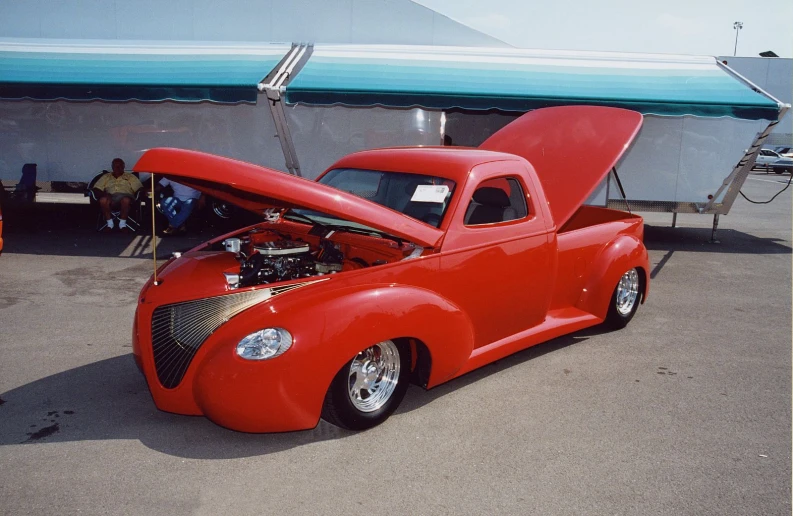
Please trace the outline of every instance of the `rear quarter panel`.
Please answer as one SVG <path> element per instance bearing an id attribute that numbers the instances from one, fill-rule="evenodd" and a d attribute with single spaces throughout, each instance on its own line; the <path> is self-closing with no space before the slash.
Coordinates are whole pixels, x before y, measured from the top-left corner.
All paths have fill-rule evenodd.
<path id="1" fill-rule="evenodd" d="M 649 264 L 648 255 L 643 243 L 643 220 L 636 215 L 624 219 L 605 222 L 559 233 L 557 237 L 559 267 L 551 306 L 551 310 L 569 307 L 576 307 L 604 319 L 609 300 L 621 275 L 631 268 L 637 267 L 641 269 L 645 279 L 644 283 L 643 302 L 649 290 Z"/>

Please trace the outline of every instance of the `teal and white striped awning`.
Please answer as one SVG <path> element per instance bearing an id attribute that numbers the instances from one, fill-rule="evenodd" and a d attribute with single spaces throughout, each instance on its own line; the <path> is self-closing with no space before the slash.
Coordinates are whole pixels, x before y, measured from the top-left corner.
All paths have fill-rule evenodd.
<path id="1" fill-rule="evenodd" d="M 631 108 L 646 114 L 702 116 L 776 120 L 780 109 L 776 102 L 750 88 L 723 69 L 714 57 L 507 49 L 373 45 L 317 45 L 283 87 L 283 98 L 293 104 L 405 107 L 480 110 L 524 111 L 552 105 L 591 104 Z M 140 101 L 207 101 L 228 103 L 257 102 L 259 83 L 275 69 L 292 47 L 286 44 L 239 44 L 216 42 L 197 43 L 28 40 L 0 38 L 0 99 Z"/>
<path id="2" fill-rule="evenodd" d="M 548 106 L 576 104 L 606 105 L 633 109 L 646 114 L 668 115 L 727 116 L 739 118 L 776 120 L 780 109 L 778 104 L 766 96 L 751 89 L 720 66 L 714 57 L 672 55 L 472 48 L 371 45 L 316 45 L 310 58 L 285 87 L 286 102 L 296 104 L 407 107 L 418 106 L 423 108 L 522 111 Z"/>
<path id="3" fill-rule="evenodd" d="M 145 101 L 209 101 L 225 103 L 257 102 L 259 83 L 279 62 L 292 46 L 285 44 L 241 45 L 215 42 L 196 44 L 160 42 L 118 42 L 106 41 L 76 42 L 72 40 L 54 41 L 0 39 L 0 99 L 68 100 Z"/>

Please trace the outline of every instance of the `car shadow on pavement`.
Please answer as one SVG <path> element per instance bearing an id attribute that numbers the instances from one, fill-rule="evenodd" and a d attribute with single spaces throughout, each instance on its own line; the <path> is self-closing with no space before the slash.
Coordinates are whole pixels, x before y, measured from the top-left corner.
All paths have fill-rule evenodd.
<path id="1" fill-rule="evenodd" d="M 323 422 L 313 430 L 278 434 L 245 434 L 222 428 L 205 418 L 170 414 L 156 409 L 142 374 L 136 368 L 132 356 L 128 354 L 96 362 L 47 377 L 0 394 L 0 446 L 95 440 L 135 439 L 154 450 L 179 457 L 201 459 L 224 459 L 264 455 L 315 442 L 344 437 L 352 433 Z"/>
<path id="2" fill-rule="evenodd" d="M 645 224 L 644 243 L 647 249 L 651 251 L 655 250 L 720 253 L 751 254 L 763 255 L 768 254 L 791 254 L 793 251 L 786 241 L 778 238 L 763 238 L 729 228 L 719 229 L 717 233 L 718 243 L 711 243 L 712 228 L 675 227 L 657 226 Z"/>
<path id="3" fill-rule="evenodd" d="M 247 434 L 226 429 L 216 425 L 206 418 L 169 414 L 156 409 L 142 374 L 137 370 L 131 355 L 127 354 L 68 370 L 30 383 L 0 394 L 0 446 L 81 441 L 129 439 L 137 440 L 151 449 L 174 456 L 196 459 L 225 459 L 265 455 L 321 441 L 344 438 L 356 434 L 322 421 L 313 430 L 267 434 Z M 510 356 L 428 391 L 412 387 L 396 413 L 408 412 L 424 406 L 448 393 L 486 377 L 537 357 L 573 344 L 605 331 L 594 327 L 538 345 Z"/>
<path id="4" fill-rule="evenodd" d="M 460 377 L 438 386 L 428 391 L 413 385 L 395 413 L 400 414 L 421 408 L 426 405 L 443 396 L 488 377 L 547 354 L 587 340 L 592 336 L 604 334 L 613 331 L 600 325 L 588 328 L 544 342 L 513 354 L 474 370 Z"/>

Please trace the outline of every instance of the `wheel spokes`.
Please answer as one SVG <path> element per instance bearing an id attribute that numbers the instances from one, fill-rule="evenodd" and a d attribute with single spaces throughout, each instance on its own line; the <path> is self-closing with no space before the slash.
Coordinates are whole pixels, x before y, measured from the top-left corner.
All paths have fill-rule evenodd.
<path id="1" fill-rule="evenodd" d="M 361 352 L 351 362 L 348 375 L 349 394 L 350 400 L 357 409 L 366 412 L 372 412 L 382 407 L 392 395 L 396 387 L 400 369 L 400 361 L 398 347 L 391 341 L 384 341 Z"/>
<path id="2" fill-rule="evenodd" d="M 360 400 L 363 397 L 361 392 L 364 388 L 363 375 L 359 374 L 355 374 L 355 378 L 353 384 L 350 388 L 350 394 L 351 398 Z"/>
<path id="3" fill-rule="evenodd" d="M 639 284 L 638 277 L 638 273 L 635 269 L 631 269 L 621 277 L 618 285 L 616 299 L 616 308 L 619 313 L 623 315 L 628 315 L 634 308 L 638 295 L 638 288 Z"/>

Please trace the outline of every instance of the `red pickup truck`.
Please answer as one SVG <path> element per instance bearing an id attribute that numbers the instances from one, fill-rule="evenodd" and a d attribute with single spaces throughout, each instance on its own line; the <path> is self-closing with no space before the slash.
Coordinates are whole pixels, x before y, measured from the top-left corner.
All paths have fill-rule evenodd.
<path id="1" fill-rule="evenodd" d="M 362 151 L 340 159 L 315 181 L 221 157 L 178 149 L 153 149 L 142 155 L 134 170 L 161 174 L 263 216 L 263 222 L 210 241 L 166 262 L 140 293 L 133 331 L 133 351 L 158 407 L 164 411 L 205 416 L 223 426 L 249 433 L 313 428 L 322 417 L 347 429 L 364 430 L 384 421 L 399 405 L 410 381 L 428 389 L 522 349 L 601 322 L 615 329 L 628 324 L 649 289 L 648 256 L 642 241 L 644 221 L 637 215 L 583 204 L 618 161 L 639 130 L 643 117 L 634 111 L 602 107 L 580 106 L 541 109 L 528 113 L 492 136 L 479 148 L 402 148 Z"/>

